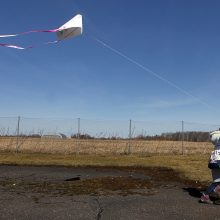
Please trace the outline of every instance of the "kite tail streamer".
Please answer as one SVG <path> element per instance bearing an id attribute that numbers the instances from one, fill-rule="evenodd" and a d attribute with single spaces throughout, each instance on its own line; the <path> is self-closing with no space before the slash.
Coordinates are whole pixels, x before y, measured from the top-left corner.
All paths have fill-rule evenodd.
<path id="1" fill-rule="evenodd" d="M 54 40 L 56 41 L 51 41 L 43 43 L 43 45 L 54 44 L 58 43 L 61 41 L 59 40 Z M 39 46 L 41 45 L 32 45 L 30 46 L 29 46 L 23 49 L 31 49 Z"/>
<path id="2" fill-rule="evenodd" d="M 50 33 L 56 33 L 57 37 L 58 40 L 54 41 L 50 41 L 42 44 L 53 44 L 57 43 L 62 40 L 71 38 L 72 37 L 83 34 L 82 33 L 82 27 L 83 29 L 82 19 L 82 15 L 78 14 L 75 16 L 67 22 L 60 27 L 55 29 L 41 30 L 33 30 L 20 33 L 12 34 L 8 34 L 0 35 L 0 38 L 9 38 L 18 36 L 23 35 L 25 35 L 33 33 L 39 33 L 43 32 Z M 30 49 L 36 47 L 36 45 L 32 45 L 27 47 L 23 47 L 11 44 L 4 43 L 0 43 L 0 46 L 5 47 L 16 49 L 24 50 L 25 49 Z"/>
<path id="3" fill-rule="evenodd" d="M 26 35 L 32 33 L 46 33 L 44 32 L 48 33 L 52 33 L 62 30 L 62 29 L 57 28 L 59 29 L 44 30 L 33 30 L 29 31 L 16 34 L 10 34 L 4 35 L 0 35 L 0 38 L 17 37 L 15 36 Z"/>
<path id="4" fill-rule="evenodd" d="M 57 28 L 59 29 L 43 30 L 33 30 L 29 31 L 16 34 L 10 34 L 4 35 L 0 35 L 0 38 L 5 38 L 14 37 L 22 35 L 24 35 L 32 33 L 43 33 L 41 32 L 46 33 L 44 32 L 48 33 L 52 33 L 62 30 L 61 28 Z M 23 50 L 27 49 L 31 49 L 38 46 L 35 45 L 32 45 L 27 47 L 23 47 L 16 45 L 10 44 L 6 44 L 0 43 L 0 46 L 5 47 L 16 49 Z M 48 44 L 52 44 L 60 42 L 58 41 L 49 41 L 51 42 L 42 43 L 46 45 Z"/>
<path id="5" fill-rule="evenodd" d="M 5 47 L 16 49 L 21 50 L 31 49 L 40 46 L 38 45 L 32 45 L 27 47 L 23 47 L 15 45 L 9 44 L 1 44 L 0 42 L 0 46 Z M 51 44 L 55 44 L 60 42 L 60 40 L 55 40 L 57 41 L 50 41 L 42 44 L 46 45 Z"/>
<path id="6" fill-rule="evenodd" d="M 0 46 L 5 47 L 16 49 L 22 50 L 27 49 L 19 46 L 8 44 L 0 44 Z"/>

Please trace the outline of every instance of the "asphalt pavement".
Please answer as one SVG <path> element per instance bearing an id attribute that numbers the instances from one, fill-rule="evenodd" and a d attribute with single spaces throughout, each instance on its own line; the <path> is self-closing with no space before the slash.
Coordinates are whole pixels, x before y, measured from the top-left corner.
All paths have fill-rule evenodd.
<path id="1" fill-rule="evenodd" d="M 86 194 L 81 192 L 77 195 L 69 194 L 69 191 L 57 191 L 57 188 L 62 181 L 66 182 L 71 181 L 80 183 L 87 179 L 95 179 L 103 177 L 129 177 L 143 179 L 146 181 L 152 181 L 149 177 L 145 177 L 139 173 L 133 173 L 123 170 L 117 170 L 113 169 L 105 170 L 93 168 L 77 168 L 55 167 L 32 167 L 10 166 L 0 166 L 0 220 L 17 220 L 62 219 L 104 219 L 124 219 L 128 220 L 159 219 L 198 219 L 203 220 L 211 219 L 215 220 L 220 219 L 220 206 L 202 204 L 198 202 L 200 194 L 198 190 L 182 183 L 161 183 L 151 184 L 151 188 L 145 189 L 138 189 L 121 194 L 119 189 L 112 192 L 107 192 L 101 188 L 94 193 L 90 193 Z M 39 184 L 43 182 L 44 186 L 39 189 Z M 48 183 L 53 183 L 52 188 Z"/>

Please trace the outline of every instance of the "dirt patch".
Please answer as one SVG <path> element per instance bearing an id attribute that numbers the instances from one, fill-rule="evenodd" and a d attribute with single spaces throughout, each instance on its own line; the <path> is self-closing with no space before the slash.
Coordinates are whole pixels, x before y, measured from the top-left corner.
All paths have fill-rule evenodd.
<path id="1" fill-rule="evenodd" d="M 85 167 L 80 169 L 85 173 L 88 170 L 98 173 L 98 176 L 87 176 L 86 178 L 78 176 L 74 176 L 71 178 L 56 179 L 52 181 L 49 179 L 33 179 L 22 177 L 17 178 L 5 177 L 1 177 L 0 184 L 1 189 L 22 194 L 24 192 L 57 195 L 69 195 L 69 196 L 86 194 L 89 195 L 104 195 L 115 194 L 115 193 L 123 195 L 134 194 L 139 194 L 150 195 L 156 193 L 159 188 L 176 185 L 180 186 L 181 185 L 194 188 L 200 190 L 206 187 L 207 184 L 195 181 L 189 180 L 183 177 L 177 172 L 169 168 L 153 167 L 152 168 L 132 167 L 98 167 L 92 168 Z M 48 169 L 48 174 L 51 172 Z"/>
<path id="2" fill-rule="evenodd" d="M 59 195 L 68 195 L 70 196 L 83 194 L 98 195 L 102 194 L 103 195 L 107 195 L 115 193 L 124 195 L 131 194 L 147 194 L 155 192 L 153 191 L 154 185 L 152 181 L 148 181 L 134 178 L 130 177 L 101 177 L 103 178 L 98 178 L 82 180 L 71 182 L 70 181 L 66 182 L 59 183 L 49 182 L 22 182 L 14 181 L 10 180 L 0 181 L 0 186 L 7 190 L 19 192 L 46 193 L 46 194 Z"/>

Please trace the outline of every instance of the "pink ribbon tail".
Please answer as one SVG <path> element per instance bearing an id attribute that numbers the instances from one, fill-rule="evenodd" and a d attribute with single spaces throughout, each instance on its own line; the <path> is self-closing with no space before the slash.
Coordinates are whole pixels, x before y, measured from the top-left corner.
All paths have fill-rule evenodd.
<path id="1" fill-rule="evenodd" d="M 5 47 L 16 49 L 22 50 L 31 49 L 37 47 L 41 46 L 39 45 L 32 45 L 27 47 L 23 47 L 15 45 L 9 44 L 0 44 L 0 46 Z M 45 44 L 43 45 L 51 44 L 55 44 L 61 42 L 58 40 L 54 41 L 50 41 L 42 44 Z"/>
<path id="2" fill-rule="evenodd" d="M 5 47 L 16 49 L 18 49 L 20 50 L 27 49 L 19 46 L 8 44 L 0 44 L 0 46 Z"/>
<path id="3" fill-rule="evenodd" d="M 24 35 L 32 33 L 42 33 L 40 32 L 52 33 L 56 32 L 60 30 L 63 30 L 61 29 L 52 29 L 50 30 L 33 30 L 29 31 L 16 34 L 10 34 L 4 35 L 0 35 L 0 38 L 17 37 L 16 36 Z"/>

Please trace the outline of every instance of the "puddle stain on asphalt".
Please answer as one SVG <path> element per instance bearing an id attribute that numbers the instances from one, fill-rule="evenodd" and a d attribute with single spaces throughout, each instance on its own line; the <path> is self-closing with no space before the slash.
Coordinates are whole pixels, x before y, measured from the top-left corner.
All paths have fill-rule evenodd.
<path id="1" fill-rule="evenodd" d="M 94 169 L 105 174 L 103 176 L 87 178 L 83 179 L 78 175 L 71 178 L 65 179 L 62 181 L 28 180 L 24 178 L 22 179 L 11 178 L 0 179 L 0 188 L 13 192 L 20 193 L 24 192 L 24 193 L 28 192 L 46 194 L 57 195 L 65 195 L 69 196 L 78 195 L 108 195 L 118 193 L 116 194 L 125 195 L 132 194 L 151 195 L 156 193 L 158 188 L 162 187 L 166 187 L 172 184 L 181 185 L 179 184 L 190 186 L 199 189 L 205 188 L 207 186 L 203 183 L 202 183 L 184 178 L 177 172 L 173 170 L 168 168 L 154 167 L 147 168 L 137 167 L 133 168 L 129 167 L 97 167 Z M 120 176 L 106 176 L 109 171 L 116 171 L 114 172 L 122 171 L 126 173 L 126 175 Z M 81 169 L 87 169 L 86 167 Z"/>

